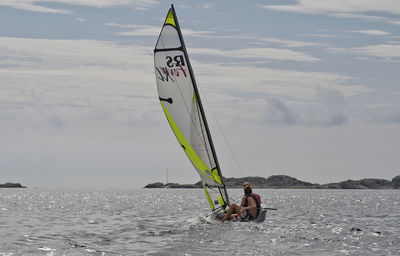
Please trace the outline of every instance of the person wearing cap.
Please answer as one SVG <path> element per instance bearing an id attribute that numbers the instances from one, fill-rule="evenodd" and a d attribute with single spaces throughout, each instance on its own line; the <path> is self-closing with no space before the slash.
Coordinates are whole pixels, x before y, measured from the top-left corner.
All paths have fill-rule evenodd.
<path id="1" fill-rule="evenodd" d="M 245 182 L 244 187 L 244 195 L 242 199 L 241 205 L 238 205 L 234 203 L 231 204 L 226 214 L 223 216 L 222 221 L 230 220 L 235 217 L 234 213 L 235 214 L 241 216 L 244 220 L 248 220 L 250 221 L 256 219 L 259 213 L 260 208 L 260 204 L 257 198 L 253 195 L 251 187 L 249 183 L 247 181 L 247 185 Z"/>
<path id="2" fill-rule="evenodd" d="M 253 196 L 256 197 L 257 200 L 260 206 L 261 206 L 261 199 L 259 195 L 255 193 L 252 193 Z M 252 187 L 251 186 L 249 182 L 244 182 L 243 187 L 243 188 L 247 186 L 248 186 Z M 242 205 L 244 205 L 244 198 L 242 198 L 241 206 Z"/>

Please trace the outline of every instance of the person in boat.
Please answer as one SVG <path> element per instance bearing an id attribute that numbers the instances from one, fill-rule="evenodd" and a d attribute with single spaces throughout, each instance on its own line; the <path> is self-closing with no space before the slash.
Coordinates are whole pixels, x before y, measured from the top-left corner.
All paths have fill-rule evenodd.
<path id="1" fill-rule="evenodd" d="M 256 219 L 259 213 L 260 209 L 260 205 L 257 198 L 256 198 L 252 192 L 252 190 L 250 184 L 248 184 L 244 186 L 244 196 L 243 196 L 241 205 L 238 205 L 234 203 L 231 204 L 227 212 L 222 219 L 223 222 L 229 220 L 236 217 L 236 215 L 241 216 L 244 220 L 248 220 L 250 221 Z"/>
<path id="2" fill-rule="evenodd" d="M 255 196 L 261 208 L 261 198 L 258 194 L 254 193 L 251 194 L 254 196 Z M 244 189 L 247 185 L 248 186 L 252 187 L 251 186 L 249 182 L 244 182 L 243 187 Z M 241 206 L 245 205 L 244 204 L 244 198 L 242 198 Z"/>

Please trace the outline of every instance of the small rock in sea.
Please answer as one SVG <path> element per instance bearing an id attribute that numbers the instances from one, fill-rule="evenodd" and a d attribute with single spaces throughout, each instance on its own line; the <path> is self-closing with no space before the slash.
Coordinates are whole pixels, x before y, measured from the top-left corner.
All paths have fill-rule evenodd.
<path id="1" fill-rule="evenodd" d="M 86 246 L 78 244 L 78 243 L 72 240 L 69 240 L 69 244 L 74 247 L 81 248 L 85 248 Z"/>
<path id="2" fill-rule="evenodd" d="M 349 230 L 353 232 L 355 231 L 358 232 L 363 231 L 361 229 L 354 227 Z"/>
<path id="3" fill-rule="evenodd" d="M 27 187 L 23 186 L 19 183 L 15 183 L 7 182 L 9 183 L 1 184 L 0 183 L 0 188 L 25 188 Z"/>

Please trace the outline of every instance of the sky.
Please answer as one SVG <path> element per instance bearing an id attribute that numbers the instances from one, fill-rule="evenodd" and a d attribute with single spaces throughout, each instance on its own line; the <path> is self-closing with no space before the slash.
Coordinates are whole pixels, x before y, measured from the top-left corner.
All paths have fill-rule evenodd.
<path id="1" fill-rule="evenodd" d="M 325 183 L 349 179 L 374 178 L 391 179 L 400 173 L 400 6 L 397 0 L 361 0 L 219 1 L 174 1 L 175 7 L 204 106 L 223 175 L 227 177 L 287 175 L 310 182 Z M 29 187 L 54 188 L 138 188 L 155 181 L 166 182 L 166 169 L 170 182 L 196 183 L 199 177 L 177 142 L 162 111 L 157 94 L 153 60 L 153 50 L 171 2 L 158 0 L 0 0 L 0 183 L 19 182 Z"/>

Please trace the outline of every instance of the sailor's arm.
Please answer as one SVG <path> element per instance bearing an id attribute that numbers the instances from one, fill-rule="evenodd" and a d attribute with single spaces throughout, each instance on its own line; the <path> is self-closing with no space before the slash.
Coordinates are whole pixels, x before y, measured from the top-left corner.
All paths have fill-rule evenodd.
<path id="1" fill-rule="evenodd" d="M 242 206 L 243 207 L 245 203 L 245 196 L 243 196 L 242 199 L 240 206 Z"/>

